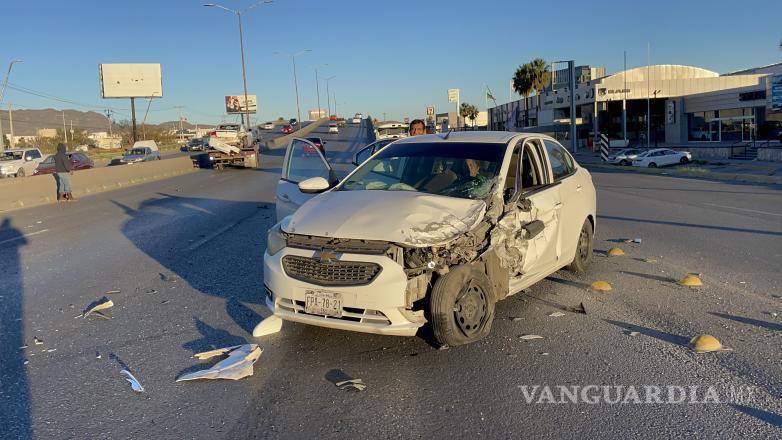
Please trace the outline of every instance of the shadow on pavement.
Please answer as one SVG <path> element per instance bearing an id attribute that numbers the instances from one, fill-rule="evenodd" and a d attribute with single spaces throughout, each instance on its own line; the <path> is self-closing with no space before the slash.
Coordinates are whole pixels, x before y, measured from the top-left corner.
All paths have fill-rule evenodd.
<path id="1" fill-rule="evenodd" d="M 644 335 L 652 337 L 661 341 L 684 347 L 687 347 L 689 343 L 689 339 L 681 336 L 646 327 L 640 326 L 619 321 L 604 319 L 604 321 L 629 331 L 634 331 Z"/>
<path id="2" fill-rule="evenodd" d="M 658 281 L 668 283 L 676 283 L 677 280 L 667 277 L 661 276 L 642 273 L 637 272 L 620 270 L 620 273 L 646 279 Z"/>
<path id="3" fill-rule="evenodd" d="M 744 405 L 730 404 L 730 406 L 739 411 L 743 413 L 754 417 L 758 419 L 768 423 L 773 426 L 778 428 L 782 428 L 782 416 L 777 414 Z"/>
<path id="4" fill-rule="evenodd" d="M 710 312 L 711 315 L 719 317 L 754 326 L 776 331 L 782 331 L 782 325 L 776 323 L 758 320 L 750 318 L 733 315 L 722 313 Z"/>
<path id="5" fill-rule="evenodd" d="M 31 417 L 31 401 L 25 355 L 33 346 L 32 341 L 25 343 L 23 322 L 24 290 L 20 260 L 20 249 L 28 243 L 22 232 L 10 224 L 10 218 L 4 218 L 0 227 L 0 271 L 2 278 L 0 286 L 0 431 L 3 438 L 32 438 Z M 20 349 L 25 345 L 31 345 L 26 349 Z"/>

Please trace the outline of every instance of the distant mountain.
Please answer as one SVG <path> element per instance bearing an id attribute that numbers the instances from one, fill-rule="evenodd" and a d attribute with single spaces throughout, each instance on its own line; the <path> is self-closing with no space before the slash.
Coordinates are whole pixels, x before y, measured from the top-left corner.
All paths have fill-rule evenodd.
<path id="1" fill-rule="evenodd" d="M 13 110 L 13 122 L 14 134 L 18 136 L 29 136 L 36 135 L 38 129 L 46 128 L 62 130 L 63 126 L 63 112 L 65 121 L 66 129 L 70 130 L 72 124 L 74 130 L 82 129 L 90 132 L 109 131 L 109 122 L 104 114 L 93 111 L 82 111 L 69 109 L 63 110 L 47 109 L 21 110 Z M 0 110 L 0 120 L 2 124 L 3 133 L 10 134 L 10 122 L 7 110 Z M 179 121 L 169 121 L 158 124 L 146 124 L 150 126 L 156 125 L 168 129 L 179 128 Z M 183 121 L 182 126 L 187 129 L 194 129 L 196 125 Z M 199 124 L 198 128 L 212 128 L 214 124 Z M 137 113 L 137 126 L 140 130 L 142 116 Z M 115 117 L 114 129 L 118 128 L 116 122 L 119 120 Z"/>

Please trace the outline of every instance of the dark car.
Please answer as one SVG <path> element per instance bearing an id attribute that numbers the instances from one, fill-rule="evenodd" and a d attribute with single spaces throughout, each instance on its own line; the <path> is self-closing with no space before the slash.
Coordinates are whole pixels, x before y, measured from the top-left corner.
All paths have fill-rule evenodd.
<path id="1" fill-rule="evenodd" d="M 181 148 L 181 151 L 205 151 L 208 147 L 208 142 L 201 138 L 196 138 L 191 140 Z"/>
<path id="2" fill-rule="evenodd" d="M 281 132 L 284 134 L 290 134 L 294 132 L 293 127 L 289 124 L 282 126 Z"/>
<path id="3" fill-rule="evenodd" d="M 326 142 L 324 141 L 319 137 L 309 137 L 305 139 L 313 143 L 321 152 L 325 157 L 325 146 Z"/>
<path id="4" fill-rule="evenodd" d="M 289 125 L 294 126 L 295 126 L 299 123 L 298 122 L 296 118 L 291 118 L 289 121 Z"/>
<path id="5" fill-rule="evenodd" d="M 93 168 L 94 164 L 92 160 L 84 154 L 79 152 L 66 153 L 71 162 L 71 167 L 73 171 Z M 51 174 L 55 173 L 54 155 L 50 155 L 45 160 L 41 162 L 35 170 L 33 175 Z"/>

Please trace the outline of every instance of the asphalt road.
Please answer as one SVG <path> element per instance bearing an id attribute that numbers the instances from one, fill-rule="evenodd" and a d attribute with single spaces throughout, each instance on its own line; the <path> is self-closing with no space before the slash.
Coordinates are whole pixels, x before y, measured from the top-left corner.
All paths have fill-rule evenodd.
<path id="1" fill-rule="evenodd" d="M 262 254 L 273 215 L 273 195 L 281 160 L 280 149 L 264 154 L 262 170 L 201 171 L 178 177 L 84 198 L 76 204 L 40 207 L 9 213 L 0 227 L 0 360 L 0 423 L 4 437 L 71 438 L 419 438 L 423 437 L 562 438 L 779 437 L 782 432 L 782 319 L 782 279 L 782 189 L 616 172 L 593 172 L 599 195 L 597 255 L 591 270 L 581 277 L 562 271 L 498 305 L 491 336 L 475 344 L 437 351 L 423 339 L 366 335 L 286 323 L 280 333 L 254 341 L 251 329 L 268 312 L 262 305 Z M 753 391 L 749 398 L 728 403 L 686 404 L 526 403 L 524 391 L 533 386 L 714 386 L 723 398 L 730 388 Z M 178 375 L 211 365 L 191 358 L 196 351 L 253 341 L 264 347 L 253 376 L 237 381 L 174 382 Z M 347 125 L 337 137 L 319 129 L 330 158 L 344 164 L 366 140 L 361 128 Z M 696 355 L 685 346 L 698 333 L 711 333 L 734 351 Z M 83 307 L 114 289 L 111 320 L 77 318 Z M 328 379 L 337 369 L 368 384 L 365 392 L 340 391 Z M 689 272 L 701 273 L 705 286 L 695 291 L 673 283 Z M 127 366 L 145 387 L 145 393 L 135 394 L 119 371 Z M 614 291 L 605 295 L 587 290 L 587 285 L 598 278 L 613 283 Z M 583 302 L 588 313 L 551 317 L 548 313 Z M 623 247 L 626 257 L 607 257 L 604 252 L 611 246 Z M 544 338 L 525 342 L 518 336 L 536 333 Z M 642 238 L 641 244 L 616 243 L 624 238 Z"/>

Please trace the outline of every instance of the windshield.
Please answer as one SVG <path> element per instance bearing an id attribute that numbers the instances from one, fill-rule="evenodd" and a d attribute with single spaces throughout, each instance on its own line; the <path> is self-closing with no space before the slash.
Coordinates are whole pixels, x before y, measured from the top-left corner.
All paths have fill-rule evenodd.
<path id="1" fill-rule="evenodd" d="M 408 131 L 406 127 L 399 127 L 397 128 L 378 128 L 378 133 L 381 135 L 399 135 L 404 134 Z"/>
<path id="2" fill-rule="evenodd" d="M 141 148 L 134 148 L 127 152 L 126 155 L 142 155 L 146 154 L 145 149 Z"/>
<path id="3" fill-rule="evenodd" d="M 6 151 L 8 152 L 3 152 L 0 156 L 0 161 L 3 161 L 18 160 L 22 159 L 22 152 L 16 151 Z"/>
<path id="4" fill-rule="evenodd" d="M 416 143 L 412 144 L 393 144 L 384 149 L 373 158 L 362 164 L 338 189 L 346 191 L 359 190 L 412 191 L 460 198 L 481 199 L 488 196 L 497 180 L 505 149 L 505 144 L 451 143 Z"/>

